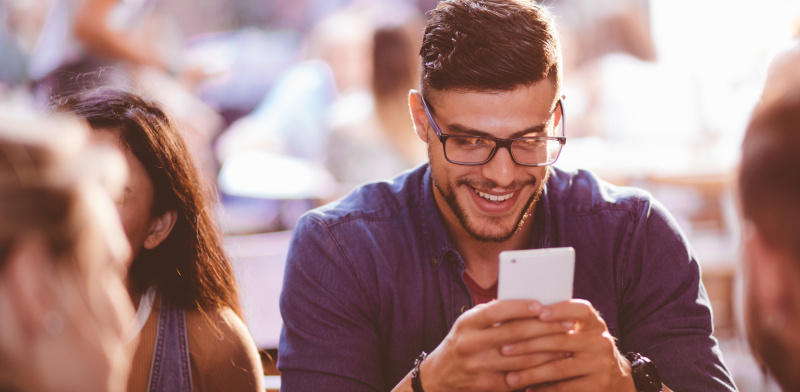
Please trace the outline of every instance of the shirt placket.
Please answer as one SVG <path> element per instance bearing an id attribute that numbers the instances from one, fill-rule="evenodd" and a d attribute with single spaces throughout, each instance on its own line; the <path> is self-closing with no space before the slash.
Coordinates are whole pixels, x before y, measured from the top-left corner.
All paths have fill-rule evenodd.
<path id="1" fill-rule="evenodd" d="M 465 281 L 463 279 L 463 274 L 465 270 L 465 266 L 459 254 L 454 250 L 450 250 L 443 255 L 443 262 L 450 272 L 449 277 L 452 301 L 448 305 L 451 317 L 448 320 L 448 326 L 451 327 L 459 316 L 474 306 L 473 300 Z"/>

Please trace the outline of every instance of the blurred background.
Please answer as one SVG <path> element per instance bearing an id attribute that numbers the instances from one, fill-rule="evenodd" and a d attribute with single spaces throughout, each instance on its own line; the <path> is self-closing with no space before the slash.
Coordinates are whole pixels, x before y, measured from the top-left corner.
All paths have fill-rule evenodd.
<path id="1" fill-rule="evenodd" d="M 0 0 L 0 98 L 7 110 L 44 108 L 53 96 L 105 83 L 135 89 L 163 103 L 182 127 L 193 154 L 219 192 L 218 213 L 241 287 L 246 320 L 257 344 L 274 357 L 281 324 L 278 306 L 285 256 L 294 223 L 303 212 L 344 195 L 360 183 L 392 176 L 426 161 L 424 145 L 414 135 L 406 103 L 407 90 L 418 87 L 418 50 L 427 11 L 436 5 L 432 0 Z M 800 0 L 548 0 L 562 36 L 568 141 L 557 166 L 592 170 L 611 183 L 647 188 L 674 214 L 699 257 L 725 359 L 742 391 L 777 391 L 751 357 L 743 333 L 740 308 L 739 246 L 736 204 L 732 189 L 742 136 L 750 114 L 758 99 L 770 63 L 776 54 L 800 37 Z"/>

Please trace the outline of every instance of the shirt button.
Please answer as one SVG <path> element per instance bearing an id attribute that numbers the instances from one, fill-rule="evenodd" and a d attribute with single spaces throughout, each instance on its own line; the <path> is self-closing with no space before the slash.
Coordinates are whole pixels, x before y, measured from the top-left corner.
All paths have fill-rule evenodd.
<path id="1" fill-rule="evenodd" d="M 435 268 L 438 264 L 438 259 L 434 258 L 432 258 L 430 263 L 432 267 L 434 267 Z"/>
<path id="2" fill-rule="evenodd" d="M 466 312 L 466 311 L 470 309 L 471 308 L 467 305 L 463 305 L 462 307 L 461 305 L 460 312 L 462 314 Z"/>

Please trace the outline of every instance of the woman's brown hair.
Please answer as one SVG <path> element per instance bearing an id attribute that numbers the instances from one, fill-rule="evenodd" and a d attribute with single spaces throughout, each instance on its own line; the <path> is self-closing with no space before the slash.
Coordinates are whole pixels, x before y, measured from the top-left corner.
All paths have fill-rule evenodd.
<path id="1" fill-rule="evenodd" d="M 132 264 L 129 273 L 129 283 L 133 289 L 143 293 L 152 284 L 164 299 L 181 308 L 202 310 L 228 306 L 241 317 L 241 309 L 232 266 L 224 248 L 221 233 L 213 215 L 211 188 L 200 174 L 187 149 L 183 139 L 175 124 L 157 104 L 130 92 L 109 88 L 101 88 L 81 92 L 56 102 L 56 109 L 73 113 L 85 119 L 93 129 L 109 130 L 117 133 L 121 141 L 144 166 L 154 186 L 153 217 L 171 210 L 177 211 L 177 220 L 169 236 L 155 249 L 142 249 Z"/>

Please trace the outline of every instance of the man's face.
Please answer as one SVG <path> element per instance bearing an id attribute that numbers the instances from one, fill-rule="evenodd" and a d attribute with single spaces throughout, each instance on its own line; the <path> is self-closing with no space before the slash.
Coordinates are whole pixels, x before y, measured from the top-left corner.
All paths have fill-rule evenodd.
<path id="1" fill-rule="evenodd" d="M 435 189 L 434 196 L 449 228 L 460 226 L 473 239 L 488 242 L 502 242 L 509 239 L 522 225 L 542 191 L 549 169 L 548 167 L 528 167 L 515 164 L 506 148 L 498 149 L 489 163 L 477 166 L 456 165 L 445 160 L 443 145 L 425 119 L 422 123 L 418 109 L 414 108 L 414 116 L 418 133 L 424 132 L 423 139 L 427 139 L 429 157 Z M 527 136 L 543 136 L 552 135 L 556 125 L 560 122 L 560 111 L 554 110 L 557 100 L 555 88 L 550 81 L 546 80 L 528 87 L 520 87 L 512 91 L 495 93 L 477 92 L 438 92 L 426 98 L 433 111 L 433 116 L 443 133 L 455 135 L 487 136 L 506 139 Z"/>

